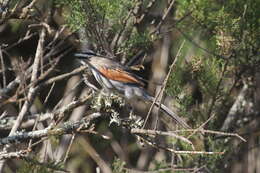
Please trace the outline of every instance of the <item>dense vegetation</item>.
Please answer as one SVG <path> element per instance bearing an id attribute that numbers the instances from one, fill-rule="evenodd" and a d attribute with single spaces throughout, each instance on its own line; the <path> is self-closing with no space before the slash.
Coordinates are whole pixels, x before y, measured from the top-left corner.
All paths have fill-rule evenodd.
<path id="1" fill-rule="evenodd" d="M 129 172 L 133 171 L 178 172 L 260 172 L 259 163 L 260 156 L 259 139 L 260 121 L 259 117 L 260 107 L 260 26 L 260 0 L 231 0 L 227 1 L 217 0 L 170 0 L 166 1 L 154 0 L 40 0 L 3 0 L 0 4 L 0 124 L 1 134 L 0 171 L 5 172 L 99 172 Z M 87 68 L 80 66 L 73 54 L 78 51 L 84 51 L 90 49 L 102 55 L 108 56 L 130 68 L 138 75 L 146 80 L 146 89 L 182 117 L 193 129 L 184 129 L 154 108 L 150 117 L 147 113 L 151 105 L 139 100 L 133 103 L 134 112 L 130 111 L 128 103 L 125 99 L 115 93 L 108 95 L 89 87 L 85 83 L 91 83 L 100 88 Z M 85 82 L 81 76 L 85 73 Z"/>

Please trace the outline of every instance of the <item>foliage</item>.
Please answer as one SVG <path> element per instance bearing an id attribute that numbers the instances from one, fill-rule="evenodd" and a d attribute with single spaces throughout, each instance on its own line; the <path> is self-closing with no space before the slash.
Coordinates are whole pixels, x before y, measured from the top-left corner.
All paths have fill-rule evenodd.
<path id="1" fill-rule="evenodd" d="M 223 76 L 221 76 L 224 69 L 224 61 L 220 59 L 215 59 L 211 57 L 206 57 L 208 58 L 202 57 L 194 57 L 191 63 L 191 65 L 192 75 L 198 80 L 200 88 L 205 98 L 213 96 L 217 88 L 219 82 Z"/>
<path id="2" fill-rule="evenodd" d="M 66 11 L 65 16 L 67 23 L 71 29 L 76 30 L 77 30 L 83 27 L 81 26 L 90 27 L 94 25 L 95 24 L 102 25 L 106 25 L 108 26 L 103 26 L 104 32 L 111 31 L 115 32 L 119 30 L 122 26 L 122 22 L 125 17 L 126 17 L 127 13 L 127 12 L 131 7 L 132 4 L 131 1 L 121 0 L 106 1 L 98 0 L 91 0 L 87 1 L 77 0 L 73 1 L 69 0 L 62 1 L 64 0 L 55 0 L 56 5 L 57 7 L 61 7 L 68 8 Z"/>
<path id="3" fill-rule="evenodd" d="M 62 170 L 62 166 L 53 162 L 45 163 L 40 163 L 36 158 L 34 159 L 29 159 L 31 160 L 25 159 L 22 164 L 22 165 L 19 170 L 18 173 L 29 173 L 27 172 L 34 173 L 53 173 L 57 171 L 58 170 Z"/>
<path id="4" fill-rule="evenodd" d="M 145 32 L 143 33 L 139 33 L 135 30 L 134 30 L 131 36 L 131 39 L 128 40 L 121 45 L 120 46 L 118 51 L 121 52 L 128 52 L 127 56 L 132 57 L 141 49 L 141 50 L 148 51 L 152 46 L 152 41 L 150 36 L 149 33 Z"/>
<path id="5" fill-rule="evenodd" d="M 128 56 L 132 56 L 141 49 L 148 50 L 151 46 L 151 40 L 148 32 L 138 33 L 133 27 L 133 20 L 130 25 L 131 26 L 127 26 L 126 22 L 130 17 L 131 13 L 130 12 L 134 7 L 134 2 L 125 0 L 113 0 L 111 1 L 93 0 L 84 1 L 80 0 L 72 1 L 68 0 L 64 1 L 59 0 L 55 0 L 55 3 L 58 8 L 64 8 L 64 16 L 66 20 L 66 23 L 72 31 L 76 31 L 84 27 L 92 37 L 94 43 L 99 44 L 102 43 L 98 43 L 101 36 L 104 35 L 108 38 L 107 42 L 112 43 L 114 37 L 125 29 L 130 33 L 125 42 L 124 42 L 114 49 L 118 49 L 117 52 L 129 52 Z"/>
<path id="6" fill-rule="evenodd" d="M 197 34 L 198 30 L 202 31 L 203 37 L 200 45 L 208 50 L 207 56 L 201 55 L 200 48 L 194 45 L 197 50 L 193 52 L 192 60 L 187 63 L 179 61 L 176 66 L 173 74 L 172 72 L 168 85 L 168 93 L 177 96 L 181 96 L 176 99 L 185 114 L 190 114 L 190 104 L 193 99 L 192 94 L 185 89 L 186 84 L 191 80 L 185 81 L 185 77 L 195 81 L 199 89 L 203 95 L 203 106 L 200 107 L 200 116 L 204 116 L 204 120 L 208 118 L 208 112 L 218 115 L 227 111 L 223 105 L 228 105 L 227 100 L 235 99 L 230 95 L 233 85 L 222 85 L 229 84 L 235 78 L 239 78 L 246 73 L 246 76 L 253 76 L 259 65 L 259 41 L 260 32 L 259 28 L 260 22 L 259 5 L 260 1 L 239 1 L 235 0 L 227 1 L 219 1 L 195 0 L 193 1 L 179 1 L 177 16 L 179 20 L 189 12 L 191 12 L 191 16 L 178 23 L 177 27 L 185 31 L 184 39 L 190 36 L 189 40 Z M 212 139 L 207 139 L 205 143 L 211 147 L 215 151 L 227 150 L 232 151 L 232 149 Z M 212 170 L 217 170 L 214 164 L 222 159 L 222 157 L 206 157 L 207 163 Z M 193 114 L 198 112 L 193 110 Z M 217 88 L 220 81 L 220 87 Z M 213 107 L 209 106 L 213 103 Z M 202 40 L 205 44 L 202 45 Z M 227 68 L 225 69 L 226 64 Z"/>
<path id="7" fill-rule="evenodd" d="M 237 109 L 240 109 L 234 121 L 235 126 L 230 125 L 230 129 L 236 132 L 243 132 L 250 140 L 248 146 L 239 142 L 232 137 L 220 138 L 216 135 L 198 132 L 192 133 L 187 131 L 177 134 L 191 141 L 196 151 L 206 151 L 219 152 L 226 151 L 225 155 L 189 155 L 181 155 L 158 151 L 150 146 L 147 151 L 137 145 L 137 137 L 129 131 L 133 128 L 143 129 L 145 114 L 142 110 L 139 117 L 134 114 L 129 114 L 127 102 L 117 95 L 98 95 L 88 102 L 84 115 L 94 111 L 109 114 L 111 118 L 110 123 L 103 118 L 89 129 L 85 129 L 88 134 L 80 134 L 80 129 L 74 133 L 90 139 L 89 145 L 93 145 L 93 151 L 86 156 L 72 140 L 72 149 L 67 151 L 72 153 L 72 159 L 79 165 L 85 162 L 90 171 L 95 169 L 97 160 L 101 160 L 103 164 L 112 165 L 112 172 L 127 172 L 127 166 L 136 167 L 138 159 L 142 158 L 144 153 L 149 157 L 158 153 L 164 156 L 158 161 L 154 158 L 146 158 L 147 162 L 143 169 L 151 169 L 146 165 L 152 165 L 155 171 L 169 167 L 170 158 L 176 160 L 176 167 L 188 168 L 206 166 L 212 172 L 220 172 L 224 170 L 221 164 L 241 150 L 256 147 L 251 145 L 258 138 L 257 134 L 250 133 L 259 131 L 259 104 L 259 90 L 256 76 L 259 72 L 260 58 L 259 53 L 260 49 L 260 0 L 231 0 L 227 1 L 191 0 L 177 0 L 174 4 L 174 8 L 168 9 L 172 1 L 86 0 L 55 0 L 44 3 L 36 1 L 29 9 L 28 15 L 22 16 L 28 4 L 35 1 L 10 1 L 9 8 L 4 9 L 0 8 L 0 12 L 7 11 L 7 15 L 1 15 L 1 30 L 2 34 L 0 51 L 1 77 L 1 109 L 1 125 L 6 125 L 9 120 L 9 115 L 24 113 L 23 122 L 42 114 L 49 113 L 56 114 L 60 111 L 59 120 L 51 117 L 51 121 L 39 119 L 35 120 L 34 128 L 30 126 L 20 132 L 37 130 L 38 126 L 55 128 L 59 123 L 69 123 L 68 116 L 81 111 L 72 108 L 65 113 L 60 110 L 67 102 L 67 93 L 63 93 L 66 81 L 55 81 L 45 85 L 46 80 L 60 73 L 67 73 L 69 69 L 75 68 L 74 58 L 70 55 L 65 58 L 61 54 L 69 48 L 76 49 L 80 48 L 79 42 L 85 39 L 80 35 L 80 31 L 86 31 L 85 35 L 93 50 L 105 55 L 112 55 L 123 62 L 130 57 L 135 57 L 140 51 L 147 56 L 141 56 L 145 71 L 144 76 L 153 76 L 153 67 L 159 64 L 161 56 L 151 56 L 165 49 L 163 43 L 166 37 L 169 41 L 169 57 L 175 57 L 180 42 L 186 40 L 185 44 L 169 78 L 166 89 L 166 94 L 174 97 L 172 104 L 178 114 L 193 127 L 218 131 L 220 130 L 233 105 L 240 97 L 241 88 L 248 84 L 248 90 L 242 103 Z M 19 172 L 53 172 L 63 167 L 51 161 L 40 163 L 36 157 L 30 160 L 22 161 Z M 144 134 L 153 142 L 153 146 L 160 145 L 178 150 L 193 150 L 192 146 L 176 138 L 160 135 Z M 155 127 L 164 131 L 175 129 L 172 123 L 164 121 L 158 123 L 155 117 L 149 117 L 152 122 L 145 127 Z M 40 67 L 35 70 L 37 81 L 30 81 L 36 54 L 32 56 L 39 49 L 40 45 L 44 46 L 41 51 L 43 58 L 35 64 Z M 52 150 L 59 149 L 63 137 L 54 137 L 44 138 L 38 137 L 42 140 L 49 140 Z M 79 99 L 80 86 L 71 98 L 71 103 Z M 39 31 L 45 31 L 46 37 L 41 44 Z M 7 132 L 2 132 L 1 136 L 6 137 L 14 123 L 9 124 Z M 120 154 L 127 159 L 126 163 L 116 157 Z M 20 110 L 25 104 L 30 105 L 25 112 Z M 55 18 L 57 14 L 64 22 L 58 23 Z M 69 36 L 65 33 L 79 33 L 76 37 Z M 41 109 L 37 109 L 36 100 L 41 104 Z M 62 32 L 62 24 L 66 25 L 66 31 Z M 36 97 L 29 97 L 34 89 Z M 31 33 L 35 34 L 29 40 L 27 36 Z M 35 154 L 40 146 L 36 143 Z M 169 69 L 160 69 L 164 74 Z M 26 55 L 28 50 L 32 51 L 31 55 Z M 116 127 L 110 124 L 114 122 L 118 123 Z M 231 162 L 224 164 L 231 167 Z M 148 88 L 153 85 L 150 80 Z M 48 95 L 49 99 L 40 95 Z M 100 154 L 99 158 L 92 157 Z M 162 26 L 157 28 L 159 22 Z M 50 84 L 54 86 L 44 87 Z M 11 88 L 10 92 L 4 93 Z M 107 135 L 106 140 L 102 138 Z M 50 5 L 54 1 L 54 6 Z M 5 115 L 11 109 L 10 113 Z"/>
<path id="8" fill-rule="evenodd" d="M 112 165 L 112 171 L 115 173 L 126 173 L 128 172 L 124 169 L 126 164 L 125 162 L 120 160 L 121 159 L 115 158 Z"/>
<path id="9" fill-rule="evenodd" d="M 257 51 L 259 51 L 259 47 L 260 42 L 258 38 L 260 34 L 259 28 L 260 24 L 260 15 L 257 11 L 260 4 L 260 1 L 248 1 L 244 0 L 240 1 L 239 0 L 223 1 L 217 2 L 211 1 L 210 3 L 206 0 L 198 1 L 200 0 L 195 0 L 190 3 L 188 1 L 180 2 L 181 6 L 181 9 L 185 8 L 192 12 L 192 17 L 196 20 L 189 20 L 188 23 L 193 22 L 194 26 L 200 26 L 204 30 L 212 34 L 208 35 L 209 39 L 215 40 L 216 49 L 220 55 L 225 56 L 232 54 L 235 56 L 234 62 L 238 65 L 245 65 L 245 63 L 253 66 L 256 61 L 258 64 L 259 58 L 255 57 Z M 184 15 L 184 9 L 179 11 Z"/>

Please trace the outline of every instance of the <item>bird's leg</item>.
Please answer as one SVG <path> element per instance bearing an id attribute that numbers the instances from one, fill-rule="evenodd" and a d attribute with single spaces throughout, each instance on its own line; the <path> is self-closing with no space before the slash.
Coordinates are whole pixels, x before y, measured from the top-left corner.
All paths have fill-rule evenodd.
<path id="1" fill-rule="evenodd" d="M 134 109 L 132 105 L 130 105 L 128 109 L 129 109 L 129 119 L 133 119 L 134 111 Z"/>
<path id="2" fill-rule="evenodd" d="M 126 105 L 125 105 L 127 110 L 129 113 L 129 118 L 130 120 L 133 119 L 134 113 L 134 107 L 132 103 L 132 101 L 128 100 L 126 101 Z"/>
<path id="3" fill-rule="evenodd" d="M 127 120 L 128 120 L 129 124 L 129 127 L 132 128 L 141 128 L 143 126 L 144 122 L 145 121 L 141 118 L 143 117 L 138 116 L 136 113 L 135 111 L 134 113 L 134 105 L 132 104 L 130 104 L 133 103 L 133 101 L 137 101 L 135 99 L 131 101 L 132 102 L 128 104 L 126 105 L 127 107 L 129 112 L 129 116 Z"/>

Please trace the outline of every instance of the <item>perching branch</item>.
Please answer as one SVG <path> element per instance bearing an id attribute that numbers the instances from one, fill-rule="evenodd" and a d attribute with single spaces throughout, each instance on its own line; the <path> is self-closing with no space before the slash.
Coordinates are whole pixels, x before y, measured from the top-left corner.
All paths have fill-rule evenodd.
<path id="1" fill-rule="evenodd" d="M 33 131 L 29 132 L 20 132 L 1 139 L 0 140 L 0 145 L 4 145 L 9 144 L 16 143 L 31 139 L 36 139 L 44 137 L 55 136 L 59 135 L 60 136 L 64 134 L 69 134 L 73 132 L 78 130 L 80 128 L 87 128 L 91 125 L 92 121 L 102 116 L 101 115 L 100 113 L 94 113 L 81 120 L 73 123 L 67 122 L 62 125 L 62 127 L 51 129 L 50 126 L 44 129 L 40 130 Z M 1 154 L 0 157 L 1 159 Z"/>

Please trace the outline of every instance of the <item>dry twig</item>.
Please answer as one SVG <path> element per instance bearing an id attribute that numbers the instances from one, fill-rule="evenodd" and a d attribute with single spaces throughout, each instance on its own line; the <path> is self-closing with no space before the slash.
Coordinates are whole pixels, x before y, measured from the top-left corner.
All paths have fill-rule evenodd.
<path id="1" fill-rule="evenodd" d="M 63 126 L 61 127 L 56 128 L 52 129 L 52 126 L 48 126 L 47 128 L 41 130 L 37 130 L 29 132 L 20 132 L 10 136 L 0 139 L 0 145 L 3 145 L 15 143 L 30 139 L 35 139 L 52 136 L 57 135 L 62 135 L 71 133 L 76 130 L 83 125 L 86 128 L 88 128 L 92 122 L 94 120 L 100 117 L 102 115 L 99 113 L 94 113 L 81 120 L 73 123 L 68 122 L 63 124 Z"/>
<path id="2" fill-rule="evenodd" d="M 147 114 L 143 127 L 144 128 L 148 120 L 152 110 L 157 100 L 161 93 L 163 93 L 165 89 L 166 85 L 171 73 L 173 68 L 177 61 L 179 56 L 180 56 L 180 52 L 184 45 L 185 41 L 183 41 L 179 49 L 173 62 L 169 68 L 169 70 L 165 79 L 160 90 L 155 97 L 153 102 Z"/>

